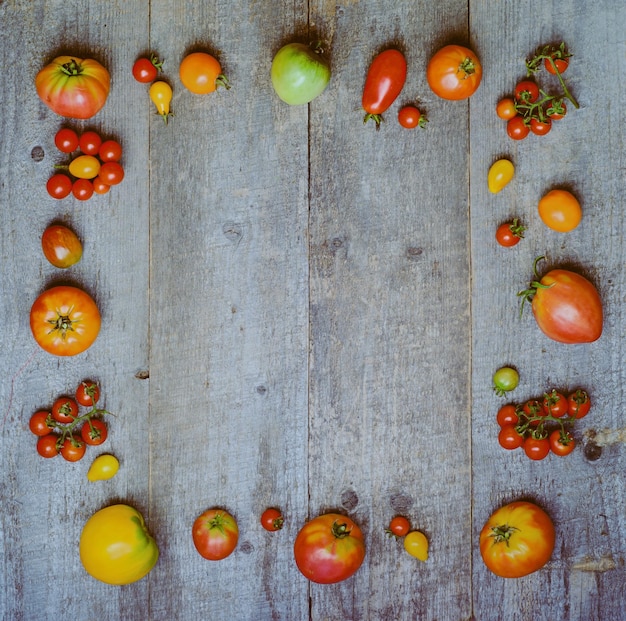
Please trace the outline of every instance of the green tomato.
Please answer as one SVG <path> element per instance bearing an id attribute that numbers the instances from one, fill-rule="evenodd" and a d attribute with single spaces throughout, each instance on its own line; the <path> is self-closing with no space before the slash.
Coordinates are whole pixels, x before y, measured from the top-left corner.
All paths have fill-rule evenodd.
<path id="1" fill-rule="evenodd" d="M 498 396 L 502 396 L 507 392 L 514 390 L 519 385 L 519 375 L 517 371 L 510 367 L 502 367 L 495 372 L 493 378 L 494 390 Z"/>
<path id="2" fill-rule="evenodd" d="M 290 105 L 299 105 L 308 103 L 321 94 L 326 88 L 329 82 L 331 74 L 329 65 L 323 57 L 309 46 L 299 43 L 290 43 L 281 48 L 274 57 L 271 68 L 271 78 L 274 89 L 280 99 Z"/>

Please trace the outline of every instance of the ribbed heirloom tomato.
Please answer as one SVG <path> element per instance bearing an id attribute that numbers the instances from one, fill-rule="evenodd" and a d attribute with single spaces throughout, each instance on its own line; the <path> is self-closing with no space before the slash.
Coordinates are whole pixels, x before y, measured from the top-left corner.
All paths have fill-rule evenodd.
<path id="1" fill-rule="evenodd" d="M 432 91 L 441 98 L 449 100 L 461 100 L 470 97 L 479 87 L 482 77 L 482 66 L 476 54 L 468 48 L 460 45 L 447 45 L 434 54 L 427 65 L 427 81 Z"/>
<path id="2" fill-rule="evenodd" d="M 294 554 L 297 567 L 304 576 L 315 583 L 328 584 L 342 581 L 353 575 L 360 568 L 365 556 L 365 546 L 361 529 L 349 518 L 340 514 L 330 513 L 316 517 L 304 525 L 297 535 L 294 545 Z"/>
<path id="3" fill-rule="evenodd" d="M 555 531 L 552 521 L 545 511 L 534 503 L 523 501 L 518 501 L 506 505 L 496 510 L 490 517 L 484 526 L 479 537 L 481 555 L 488 569 L 498 576 L 506 578 L 517 578 L 533 573 L 545 565 L 551 557 L 555 542 Z"/>

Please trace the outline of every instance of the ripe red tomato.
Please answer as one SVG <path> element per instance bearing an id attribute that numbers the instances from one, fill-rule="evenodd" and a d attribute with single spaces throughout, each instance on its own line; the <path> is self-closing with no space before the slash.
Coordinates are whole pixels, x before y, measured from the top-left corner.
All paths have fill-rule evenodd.
<path id="1" fill-rule="evenodd" d="M 79 140 L 78 136 L 74 130 L 66 127 L 67 128 L 62 128 L 55 134 L 55 144 L 60 151 L 64 153 L 71 153 L 77 149 L 79 144 Z"/>
<path id="2" fill-rule="evenodd" d="M 548 107 L 546 110 L 546 114 L 553 120 L 560 120 L 566 115 L 567 111 L 567 107 L 565 103 L 561 100 L 554 100 Z"/>
<path id="3" fill-rule="evenodd" d="M 539 89 L 536 83 L 530 80 L 523 80 L 516 85 L 514 92 L 515 98 L 518 102 L 533 103 L 539 99 Z"/>
<path id="4" fill-rule="evenodd" d="M 38 436 L 45 436 L 51 433 L 53 429 L 48 423 L 51 416 L 50 412 L 41 410 L 34 413 L 29 420 L 29 428 L 32 433 Z"/>
<path id="5" fill-rule="evenodd" d="M 72 193 L 75 198 L 79 200 L 84 201 L 90 199 L 93 195 L 94 191 L 94 187 L 93 183 L 91 179 L 85 179 L 79 178 L 74 181 L 72 185 Z"/>
<path id="6" fill-rule="evenodd" d="M 59 397 L 54 402 L 51 410 L 53 419 L 61 423 L 72 423 L 78 416 L 78 405 L 74 399 L 70 397 Z"/>
<path id="7" fill-rule="evenodd" d="M 86 449 L 86 444 L 81 439 L 80 435 L 74 435 L 65 439 L 59 451 L 63 458 L 71 462 L 79 461 L 85 455 Z"/>
<path id="8" fill-rule="evenodd" d="M 581 389 L 577 389 L 569 395 L 567 399 L 568 403 L 568 412 L 569 416 L 579 419 L 587 415 L 591 406 L 591 401 L 587 392 Z"/>
<path id="9" fill-rule="evenodd" d="M 506 404 L 499 409 L 497 415 L 497 421 L 500 427 L 503 427 L 509 425 L 516 425 L 519 421 L 518 411 L 516 406 L 512 404 Z"/>
<path id="10" fill-rule="evenodd" d="M 530 121 L 530 129 L 533 134 L 541 136 L 546 135 L 551 129 L 552 123 L 550 119 L 544 119 L 543 121 L 533 117 Z"/>
<path id="11" fill-rule="evenodd" d="M 262 513 L 260 521 L 264 529 L 270 531 L 276 531 L 282 529 L 284 523 L 284 519 L 282 515 L 281 511 L 275 508 L 268 508 Z"/>
<path id="12" fill-rule="evenodd" d="M 102 164 L 98 176 L 101 182 L 110 186 L 119 184 L 124 178 L 124 170 L 121 164 L 116 161 L 107 161 Z"/>
<path id="13" fill-rule="evenodd" d="M 504 120 L 509 120 L 515 117 L 518 113 L 516 108 L 514 99 L 509 97 L 501 99 L 496 106 L 496 112 L 498 117 Z"/>
<path id="14" fill-rule="evenodd" d="M 523 232 L 525 231 L 525 227 L 519 223 L 518 219 L 514 219 L 513 221 L 504 223 L 499 226 L 496 231 L 496 239 L 499 244 L 504 247 L 512 247 L 518 244 L 520 240 L 524 237 Z"/>
<path id="15" fill-rule="evenodd" d="M 122 155 L 122 148 L 120 144 L 114 140 L 110 139 L 103 142 L 100 146 L 98 153 L 99 158 L 103 162 L 114 161 L 116 162 L 120 160 Z"/>
<path id="16" fill-rule="evenodd" d="M 140 83 L 150 83 L 156 79 L 159 71 L 161 70 L 163 62 L 159 60 L 156 56 L 153 55 L 149 58 L 145 57 L 139 58 L 134 62 L 132 70 L 133 77 Z"/>
<path id="17" fill-rule="evenodd" d="M 388 528 L 386 530 L 387 534 L 396 537 L 405 537 L 410 530 L 410 522 L 406 517 L 402 516 L 394 516 L 390 521 Z"/>
<path id="18" fill-rule="evenodd" d="M 479 538 L 481 555 L 488 569 L 498 576 L 506 578 L 518 578 L 532 573 L 543 567 L 551 557 L 555 542 L 555 532 L 553 523 L 549 516 L 536 504 L 524 501 L 518 501 L 506 505 L 496 510 L 485 523 Z"/>
<path id="19" fill-rule="evenodd" d="M 550 452 L 550 444 L 548 438 L 537 438 L 531 435 L 524 440 L 523 446 L 525 454 L 532 460 L 537 461 L 543 460 Z"/>
<path id="20" fill-rule="evenodd" d="M 568 400 L 564 395 L 554 389 L 550 393 L 546 393 L 543 398 L 542 405 L 546 414 L 556 417 L 562 417 L 568 414 Z"/>
<path id="21" fill-rule="evenodd" d="M 328 584 L 342 581 L 353 575 L 361 565 L 365 556 L 365 546 L 361 529 L 349 518 L 340 514 L 330 513 L 321 515 L 307 522 L 298 533 L 294 545 L 294 556 L 298 568 L 305 577 L 315 583 Z"/>
<path id="22" fill-rule="evenodd" d="M 405 106 L 400 109 L 398 115 L 398 120 L 401 126 L 405 128 L 425 127 L 427 120 L 421 113 L 417 107 L 408 105 L 410 106 Z"/>
<path id="23" fill-rule="evenodd" d="M 92 418 L 84 423 L 81 429 L 81 437 L 84 442 L 89 445 L 100 445 L 106 441 L 108 434 L 108 429 L 105 422 L 96 418 Z"/>
<path id="24" fill-rule="evenodd" d="M 362 97 L 362 106 L 365 111 L 364 121 L 373 120 L 379 130 L 383 113 L 389 108 L 399 95 L 405 83 L 407 71 L 407 64 L 404 55 L 396 49 L 389 49 L 380 53 L 373 59 L 367 74 Z"/>
<path id="25" fill-rule="evenodd" d="M 518 448 L 524 444 L 524 437 L 518 433 L 514 425 L 504 425 L 501 429 L 498 435 L 498 442 L 503 449 L 512 450 Z"/>
<path id="26" fill-rule="evenodd" d="M 559 456 L 564 456 L 569 454 L 574 450 L 576 443 L 575 441 L 569 432 L 563 432 L 559 429 L 552 431 L 549 438 L 550 447 L 553 453 Z"/>
<path id="27" fill-rule="evenodd" d="M 69 176 L 62 173 L 58 173 L 51 176 L 46 185 L 47 193 L 53 198 L 62 199 L 68 196 L 72 191 L 72 181 Z"/>
<path id="28" fill-rule="evenodd" d="M 90 407 L 94 405 L 98 402 L 100 395 L 100 390 L 98 384 L 90 380 L 85 380 L 77 387 L 75 395 L 76 401 L 83 406 Z"/>
<path id="29" fill-rule="evenodd" d="M 213 56 L 205 52 L 195 52 L 187 55 L 181 62 L 179 69 L 179 75 L 182 83 L 189 91 L 195 94 L 208 94 L 215 91 L 220 85 L 229 88 L 228 80 L 222 73 L 222 68 L 220 62 Z"/>
<path id="30" fill-rule="evenodd" d="M 538 274 L 529 289 L 519 293 L 527 300 L 532 299 L 532 310 L 538 326 L 544 334 L 555 341 L 569 344 L 594 342 L 602 335 L 603 317 L 602 303 L 598 292 L 592 283 L 579 274 L 563 269 L 554 269 L 539 279 Z"/>
<path id="31" fill-rule="evenodd" d="M 58 436 L 55 434 L 49 434 L 39 437 L 37 443 L 37 451 L 39 455 L 45 458 L 50 458 L 58 456 L 59 450 L 57 447 Z"/>
<path id="32" fill-rule="evenodd" d="M 427 81 L 432 91 L 441 98 L 449 100 L 460 100 L 468 98 L 476 91 L 480 84 L 482 76 L 482 66 L 476 54 L 466 47 L 458 45 L 447 45 L 439 50 L 430 60 L 427 66 Z"/>
<path id="33" fill-rule="evenodd" d="M 100 147 L 102 143 L 102 139 L 98 133 L 94 131 L 86 131 L 79 137 L 79 147 L 82 153 L 93 156 L 98 155 Z"/>
<path id="34" fill-rule="evenodd" d="M 36 299 L 31 308 L 30 315 L 30 327 L 36 341 L 45 351 L 58 356 L 70 356 L 78 354 L 84 351 L 92 345 L 99 333 L 101 321 L 100 314 L 94 301 L 87 293 L 75 287 L 67 285 L 60 285 L 46 290 Z"/>
<path id="35" fill-rule="evenodd" d="M 97 194 L 103 195 L 110 191 L 111 186 L 108 184 L 103 182 L 99 175 L 92 180 L 93 191 Z"/>
<path id="36" fill-rule="evenodd" d="M 217 509 L 209 509 L 196 518 L 192 528 L 192 536 L 194 544 L 198 552 L 203 558 L 216 561 L 224 559 L 232 553 L 237 545 L 239 532 L 237 523 L 234 517 L 225 510 Z"/>
<path id="37" fill-rule="evenodd" d="M 41 241 L 43 254 L 50 263 L 54 266 L 61 269 L 65 269 L 79 262 L 82 256 L 82 245 L 76 234 L 70 229 L 62 225 L 55 224 L 47 227 L 42 235 Z"/>
<path id="38" fill-rule="evenodd" d="M 35 83 L 37 92 L 42 101 L 57 114 L 66 117 L 80 119 L 87 119 L 92 117 L 105 105 L 110 89 L 110 75 L 106 68 L 94 59 L 82 59 L 70 56 L 59 56 L 41 70 L 36 76 Z"/>
<path id="39" fill-rule="evenodd" d="M 544 65 L 547 71 L 552 74 L 556 76 L 557 71 L 561 74 L 565 72 L 569 65 L 569 60 L 566 58 L 556 58 L 552 57 L 552 62 L 547 58 L 544 59 Z"/>
<path id="40" fill-rule="evenodd" d="M 528 135 L 530 131 L 529 126 L 525 123 L 524 119 L 521 115 L 517 115 L 509 120 L 507 123 L 507 133 L 509 137 L 515 140 L 521 140 L 525 139 Z"/>

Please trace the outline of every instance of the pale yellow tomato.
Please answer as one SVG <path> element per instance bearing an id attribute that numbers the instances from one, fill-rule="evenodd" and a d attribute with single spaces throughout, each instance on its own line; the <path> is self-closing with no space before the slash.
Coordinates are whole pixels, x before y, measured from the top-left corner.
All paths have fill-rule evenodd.
<path id="1" fill-rule="evenodd" d="M 500 159 L 493 163 L 488 172 L 488 187 L 490 192 L 497 193 L 501 191 L 513 178 L 515 169 L 511 161 L 504 159 Z"/>
<path id="2" fill-rule="evenodd" d="M 97 457 L 96 458 L 91 465 L 87 474 L 88 481 L 106 480 L 113 478 L 117 473 L 119 469 L 119 461 L 115 456 L 108 454 L 104 454 Z"/>
<path id="3" fill-rule="evenodd" d="M 404 537 L 404 547 L 407 553 L 421 561 L 426 561 L 428 558 L 428 549 L 429 545 L 426 537 L 421 531 L 411 531 Z"/>

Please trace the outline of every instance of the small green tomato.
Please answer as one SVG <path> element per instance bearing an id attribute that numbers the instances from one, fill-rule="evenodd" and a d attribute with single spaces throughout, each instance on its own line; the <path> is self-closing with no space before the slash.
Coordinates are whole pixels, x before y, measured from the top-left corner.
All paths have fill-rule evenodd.
<path id="1" fill-rule="evenodd" d="M 502 367 L 495 372 L 493 376 L 493 386 L 494 390 L 498 396 L 502 396 L 507 392 L 514 390 L 519 385 L 519 375 L 516 370 L 510 367 Z"/>

